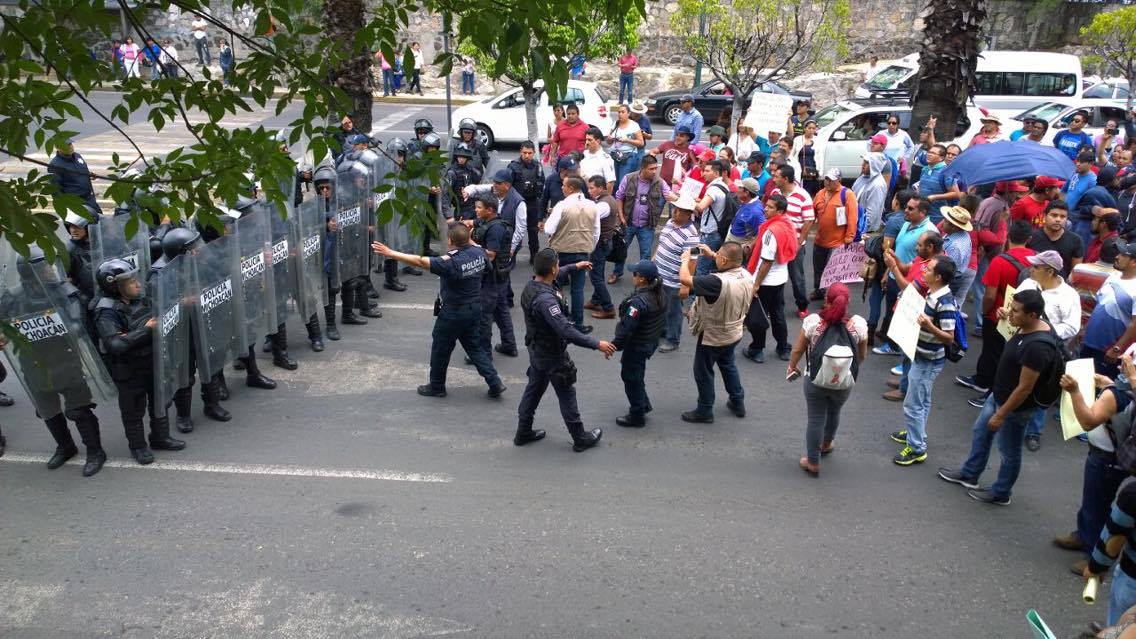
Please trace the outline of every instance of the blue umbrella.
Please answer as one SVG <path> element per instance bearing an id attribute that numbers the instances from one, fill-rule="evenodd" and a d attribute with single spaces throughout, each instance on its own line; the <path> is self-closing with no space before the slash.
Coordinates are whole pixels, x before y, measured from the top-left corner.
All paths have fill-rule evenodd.
<path id="1" fill-rule="evenodd" d="M 1006 180 L 1014 180 L 1048 176 L 1066 180 L 1075 172 L 1075 165 L 1065 154 L 1055 148 L 1030 141 L 1002 141 L 973 146 L 962 152 L 946 170 L 946 176 L 956 177 L 968 185 L 986 184 Z"/>

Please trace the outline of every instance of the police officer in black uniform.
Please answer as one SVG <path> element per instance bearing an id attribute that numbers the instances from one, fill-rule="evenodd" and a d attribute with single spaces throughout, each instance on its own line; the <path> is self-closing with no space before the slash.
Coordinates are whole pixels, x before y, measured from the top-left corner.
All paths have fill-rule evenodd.
<path id="1" fill-rule="evenodd" d="M 436 319 L 432 334 L 429 383 L 418 387 L 417 393 L 424 396 L 445 397 L 446 373 L 455 344 L 459 341 L 479 373 L 487 381 L 490 398 L 497 398 L 506 390 L 480 337 L 482 278 L 490 266 L 484 249 L 470 242 L 470 230 L 462 224 L 452 224 L 448 231 L 449 251 L 443 256 L 430 258 L 397 252 L 378 242 L 372 243 L 372 250 L 392 260 L 428 269 L 441 278 L 440 298 L 436 303 Z"/>
<path id="2" fill-rule="evenodd" d="M 475 201 L 477 221 L 472 224 L 472 240 L 486 251 L 489 262 L 482 284 L 481 299 L 480 337 L 484 350 L 492 356 L 492 329 L 495 319 L 502 315 L 500 324 L 502 328 L 501 343 L 506 346 L 511 345 L 515 355 L 516 343 L 508 307 L 500 301 L 508 282 L 508 275 L 512 265 L 510 246 L 514 227 L 498 216 L 498 200 L 492 193 L 480 193 L 469 199 Z"/>
<path id="3" fill-rule="evenodd" d="M 343 288 L 342 296 L 343 308 L 342 323 L 346 325 L 362 325 L 367 324 L 367 320 L 362 317 L 375 318 L 381 318 L 382 314 L 377 308 L 377 303 L 372 302 L 368 291 L 374 287 L 370 282 L 369 269 L 367 273 L 342 284 Z M 371 143 L 371 138 L 360 133 L 349 137 L 348 141 L 352 146 L 351 151 L 344 156 L 337 170 L 341 171 L 345 169 L 344 164 L 354 161 L 358 154 L 366 151 Z M 361 188 L 366 185 L 356 184 Z M 358 316 L 353 312 L 358 309 Z M 369 213 L 367 217 L 369 226 Z M 369 199 L 373 194 L 368 194 Z"/>
<path id="4" fill-rule="evenodd" d="M 446 181 L 449 187 L 448 195 L 450 206 L 450 218 L 461 220 L 473 220 L 475 216 L 473 200 L 464 197 L 463 192 L 466 187 L 478 183 L 478 174 L 471 168 L 470 163 L 474 154 L 466 144 L 460 144 L 453 150 L 454 160 L 447 170 Z"/>
<path id="5" fill-rule="evenodd" d="M 399 270 L 398 263 L 393 260 L 385 260 L 383 265 L 384 273 L 384 289 L 400 292 L 407 290 L 407 286 L 399 280 Z M 402 139 L 396 137 L 389 141 L 387 149 L 398 166 L 398 171 L 402 171 L 409 151 L 408 147 Z M 409 265 L 402 270 L 405 274 L 421 275 L 422 271 L 413 266 Z"/>
<path id="6" fill-rule="evenodd" d="M 536 148 L 532 142 L 526 140 L 520 144 L 520 157 L 510 162 L 506 169 L 512 174 L 511 184 L 524 199 L 526 207 L 526 226 L 529 248 L 529 263 L 532 263 L 539 248 L 539 234 L 538 223 L 545 217 L 538 208 L 539 203 L 546 179 L 541 162 L 535 159 Z"/>
<path id="7" fill-rule="evenodd" d="M 123 260 L 113 259 L 105 262 L 97 268 L 97 278 L 104 295 L 96 305 L 95 323 L 104 351 L 110 356 L 112 377 L 117 385 L 120 411 L 131 454 L 138 463 L 145 465 L 155 461 L 151 449 L 175 451 L 185 449 L 185 442 L 171 437 L 165 407 L 157 408 L 154 403 L 153 336 L 152 331 L 156 324 L 149 302 L 144 296 L 142 283 L 137 278 L 138 270 Z M 145 436 L 142 419 L 148 409 L 150 417 L 149 447 Z M 156 416 L 160 409 L 162 416 Z"/>
<path id="8" fill-rule="evenodd" d="M 74 140 L 67 140 L 65 144 L 60 148 L 50 162 L 47 170 L 53 183 L 61 194 L 69 194 L 78 196 L 97 211 L 99 207 L 94 192 L 90 171 L 82 156 L 74 148 Z"/>
<path id="9" fill-rule="evenodd" d="M 70 211 L 65 218 L 64 226 L 70 237 L 68 249 L 69 256 L 67 274 L 71 282 L 79 291 L 82 308 L 87 311 L 96 294 L 94 287 L 94 273 L 93 269 L 88 224 L 99 222 L 99 210 L 86 204 L 87 217 Z"/>
<path id="10" fill-rule="evenodd" d="M 435 131 L 431 121 L 425 118 L 420 118 L 415 120 L 413 128 L 416 137 L 407 143 L 409 153 L 420 153 L 424 151 L 426 146 L 424 142 L 425 136 Z M 440 147 L 440 138 L 438 145 Z"/>
<path id="11" fill-rule="evenodd" d="M 613 343 L 617 350 L 622 351 L 621 366 L 621 375 L 630 407 L 628 415 L 616 418 L 617 425 L 628 427 L 642 427 L 646 425 L 646 416 L 652 409 L 646 390 L 644 377 L 647 361 L 657 349 L 660 337 L 665 329 L 667 304 L 656 264 L 650 260 L 643 260 L 631 268 L 636 289 L 618 306 L 618 322 Z"/>
<path id="12" fill-rule="evenodd" d="M 520 300 L 526 326 L 525 342 L 529 352 L 528 381 L 518 409 L 518 425 L 514 440 L 515 445 L 520 446 L 545 438 L 545 431 L 532 429 L 536 409 L 549 384 L 553 386 L 559 401 L 561 414 L 574 443 L 573 451 L 581 452 L 596 445 L 602 436 L 602 430 L 598 428 L 585 432 L 579 413 L 574 385 L 576 378 L 576 368 L 567 352 L 569 342 L 581 347 L 599 350 L 609 357 L 617 350 L 613 343 L 598 340 L 577 330 L 568 319 L 568 306 L 560 290 L 560 284 L 567 281 L 568 274 L 574 270 L 591 268 L 590 262 L 581 262 L 560 268 L 558 254 L 549 247 L 538 252 L 534 261 L 534 277 L 526 286 Z"/>
<path id="13" fill-rule="evenodd" d="M 477 126 L 473 119 L 463 117 L 458 126 L 458 137 L 451 141 L 451 164 L 456 163 L 453 153 L 459 145 L 464 143 L 469 147 L 473 154 L 469 162 L 470 166 L 477 176 L 475 183 L 480 183 L 485 170 L 489 163 L 489 153 L 485 146 L 477 137 Z"/>

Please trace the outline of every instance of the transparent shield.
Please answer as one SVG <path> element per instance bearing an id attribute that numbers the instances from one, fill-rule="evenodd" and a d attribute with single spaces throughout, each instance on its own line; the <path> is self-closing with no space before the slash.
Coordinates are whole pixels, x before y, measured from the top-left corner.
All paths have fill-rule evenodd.
<path id="1" fill-rule="evenodd" d="M 302 203 L 296 208 L 297 214 L 289 223 L 296 268 L 294 274 L 296 299 L 300 314 L 306 322 L 312 315 L 318 315 L 320 311 L 328 302 L 324 253 L 326 225 L 324 214 L 319 203 L 315 200 L 309 200 Z"/>
<path id="2" fill-rule="evenodd" d="M 154 363 L 154 401 L 160 412 L 172 402 L 176 391 L 189 385 L 190 377 L 190 339 L 191 307 L 188 293 L 192 265 L 186 256 L 178 256 L 160 268 L 152 270 L 148 283 L 148 291 L 157 325 L 154 331 L 153 345 Z"/>
<path id="3" fill-rule="evenodd" d="M 295 271 L 297 267 L 297 254 L 292 249 L 292 243 L 289 220 L 297 215 L 290 201 L 283 216 L 275 204 L 266 204 L 270 233 L 273 283 L 275 305 L 276 323 L 285 323 L 291 308 L 289 301 L 296 298 Z"/>
<path id="4" fill-rule="evenodd" d="M 336 235 L 336 254 L 339 284 L 367 274 L 368 236 L 367 224 L 369 216 L 367 210 L 372 204 L 369 191 L 370 179 L 369 171 L 362 163 L 346 160 L 339 167 L 338 178 L 336 219 L 338 227 Z"/>
<path id="5" fill-rule="evenodd" d="M 383 227 L 386 244 L 396 251 L 407 253 L 418 254 L 421 245 L 420 241 L 416 243 L 410 232 L 410 228 L 406 223 L 406 205 L 400 201 L 395 189 L 400 188 L 407 189 L 410 183 L 400 175 L 396 165 L 390 163 L 390 171 L 382 178 L 392 189 L 383 194 L 385 200 L 390 200 L 393 205 L 393 215 Z"/>
<path id="6" fill-rule="evenodd" d="M 255 344 L 266 335 L 277 332 L 275 289 L 272 268 L 271 223 L 268 207 L 258 206 L 242 216 L 236 223 L 236 235 L 239 248 L 241 293 L 243 304 L 245 338 L 248 344 Z"/>
<path id="7" fill-rule="evenodd" d="M 249 344 L 245 339 L 243 307 L 240 283 L 239 254 L 236 236 L 231 234 L 216 239 L 190 253 L 191 273 L 188 293 L 193 302 L 192 324 L 199 372 L 203 379 L 208 379 L 222 370 L 227 363 L 239 355 L 245 356 Z"/>
<path id="8" fill-rule="evenodd" d="M 141 223 L 133 235 L 127 236 L 126 227 L 131 218 L 127 215 L 107 216 L 100 216 L 99 222 L 88 225 L 92 259 L 93 273 L 104 262 L 111 259 L 122 259 L 139 269 L 139 279 L 144 282 L 150 266 L 150 257 L 149 228 Z M 94 282 L 97 291 L 98 283 Z"/>
<path id="9" fill-rule="evenodd" d="M 84 325 L 84 310 L 79 302 L 77 289 L 66 280 L 59 265 L 43 261 L 26 263 L 5 241 L 0 247 L 0 320 L 10 324 L 27 340 L 21 344 L 7 343 L 3 350 L 9 366 L 24 388 L 40 416 L 47 419 L 67 410 L 90 406 L 115 397 L 115 387 Z"/>

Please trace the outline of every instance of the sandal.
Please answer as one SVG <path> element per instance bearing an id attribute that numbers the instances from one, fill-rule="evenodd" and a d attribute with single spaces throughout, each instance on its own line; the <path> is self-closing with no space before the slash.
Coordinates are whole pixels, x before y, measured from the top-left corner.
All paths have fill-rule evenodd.
<path id="1" fill-rule="evenodd" d="M 810 464 L 806 456 L 799 459 L 799 467 L 811 476 L 815 478 L 819 478 L 819 465 Z"/>
<path id="2" fill-rule="evenodd" d="M 822 445 L 819 452 L 821 456 L 826 456 L 833 452 L 835 448 L 835 444 L 834 441 L 829 442 L 827 447 Z"/>
<path id="3" fill-rule="evenodd" d="M 621 276 L 613 273 L 607 279 L 607 284 L 613 285 L 619 280 Z"/>

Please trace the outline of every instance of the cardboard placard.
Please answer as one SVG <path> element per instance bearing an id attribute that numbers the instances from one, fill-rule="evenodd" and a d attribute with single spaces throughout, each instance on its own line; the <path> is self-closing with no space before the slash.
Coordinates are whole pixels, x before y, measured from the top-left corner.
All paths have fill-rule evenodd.
<path id="1" fill-rule="evenodd" d="M 785 132 L 788 126 L 788 120 L 792 113 L 792 97 L 788 95 L 778 95 L 758 91 L 753 93 L 752 102 L 744 120 L 744 125 L 753 129 L 754 133 L 762 137 L 767 137 L 770 131 Z"/>
<path id="2" fill-rule="evenodd" d="M 852 243 L 839 247 L 832 251 L 820 281 L 820 288 L 824 289 L 835 283 L 850 283 L 861 282 L 861 269 L 867 258 L 863 244 L 859 242 Z"/>
<path id="3" fill-rule="evenodd" d="M 897 344 L 908 358 L 914 360 L 920 331 L 918 321 L 919 316 L 923 314 L 926 304 L 925 298 L 918 293 L 916 285 L 908 285 L 899 297 L 887 336 Z"/>

